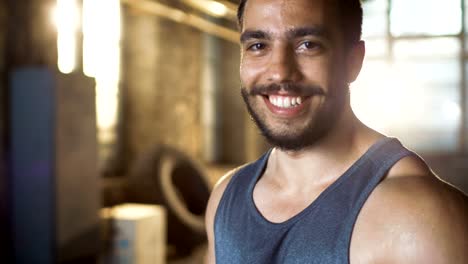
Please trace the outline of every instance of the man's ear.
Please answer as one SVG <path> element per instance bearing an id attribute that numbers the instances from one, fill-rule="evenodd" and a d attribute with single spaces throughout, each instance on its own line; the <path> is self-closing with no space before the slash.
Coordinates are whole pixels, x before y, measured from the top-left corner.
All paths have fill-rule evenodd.
<path id="1" fill-rule="evenodd" d="M 365 53 L 365 42 L 363 41 L 359 41 L 359 42 L 353 45 L 350 49 L 347 56 L 347 73 L 346 80 L 347 78 L 347 83 L 351 83 L 355 81 L 357 78 L 361 70 Z"/>

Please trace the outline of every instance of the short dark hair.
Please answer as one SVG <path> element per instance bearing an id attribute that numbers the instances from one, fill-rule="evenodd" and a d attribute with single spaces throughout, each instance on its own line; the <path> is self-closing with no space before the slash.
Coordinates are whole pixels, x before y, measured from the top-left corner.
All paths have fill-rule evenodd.
<path id="1" fill-rule="evenodd" d="M 361 40 L 362 30 L 363 12 L 361 2 L 360 0 L 334 0 L 337 1 L 337 14 L 339 15 L 340 21 L 339 21 L 341 30 L 343 35 L 343 40 L 346 46 L 354 44 Z M 240 0 L 238 8 L 237 16 L 239 28 L 242 29 L 243 18 L 245 6 L 248 0 Z"/>

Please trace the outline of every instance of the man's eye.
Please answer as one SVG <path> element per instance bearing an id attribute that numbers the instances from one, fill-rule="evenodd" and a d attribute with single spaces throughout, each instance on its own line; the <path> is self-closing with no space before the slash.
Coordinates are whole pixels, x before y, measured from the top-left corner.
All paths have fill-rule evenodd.
<path id="1" fill-rule="evenodd" d="M 323 46 L 319 43 L 310 41 L 306 41 L 300 44 L 299 49 L 314 50 L 323 48 L 321 47 Z"/>
<path id="2" fill-rule="evenodd" d="M 248 50 L 255 51 L 261 50 L 265 48 L 265 44 L 261 43 L 256 43 L 254 44 L 249 46 L 248 49 Z"/>

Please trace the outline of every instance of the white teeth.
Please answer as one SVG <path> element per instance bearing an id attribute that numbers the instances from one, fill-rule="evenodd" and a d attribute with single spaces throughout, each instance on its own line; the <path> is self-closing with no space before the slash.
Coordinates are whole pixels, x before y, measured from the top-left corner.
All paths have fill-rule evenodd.
<path id="1" fill-rule="evenodd" d="M 282 107 L 284 107 L 284 99 L 280 97 L 277 98 L 278 103 L 277 106 Z"/>
<path id="2" fill-rule="evenodd" d="M 290 108 L 295 107 L 301 104 L 303 99 L 301 97 L 297 97 L 283 96 L 271 95 L 273 96 L 269 96 L 269 101 L 274 105 L 278 107 L 285 108 Z"/>

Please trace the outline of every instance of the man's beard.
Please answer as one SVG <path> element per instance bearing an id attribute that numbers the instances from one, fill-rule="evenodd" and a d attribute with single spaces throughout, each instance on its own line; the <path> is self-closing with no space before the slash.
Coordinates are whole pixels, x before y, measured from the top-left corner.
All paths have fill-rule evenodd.
<path id="1" fill-rule="evenodd" d="M 255 86 L 249 91 L 244 87 L 241 88 L 241 93 L 250 115 L 262 134 L 270 144 L 283 150 L 292 151 L 298 151 L 312 146 L 326 135 L 336 122 L 343 108 L 345 95 L 345 91 L 340 91 L 344 94 L 336 96 L 332 90 L 328 95 L 321 87 L 312 85 L 308 86 L 289 84 L 284 84 L 280 85 L 274 84 L 264 86 Z M 280 90 L 299 96 L 323 96 L 328 97 L 324 106 L 325 107 L 315 114 L 315 119 L 312 115 L 306 126 L 299 131 L 280 131 L 274 131 L 276 128 L 270 128 L 266 122 L 266 117 L 260 113 L 259 108 L 254 106 L 253 99 L 258 95 L 267 94 L 271 94 Z"/>

